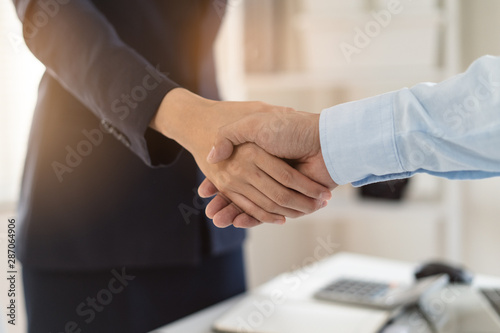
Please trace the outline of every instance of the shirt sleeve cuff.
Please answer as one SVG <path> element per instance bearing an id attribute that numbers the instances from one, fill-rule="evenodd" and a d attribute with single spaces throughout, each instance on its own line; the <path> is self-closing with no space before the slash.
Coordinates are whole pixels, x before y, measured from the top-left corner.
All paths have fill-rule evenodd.
<path id="1" fill-rule="evenodd" d="M 323 110 L 320 117 L 320 137 L 322 153 L 328 170 L 333 180 L 340 185 L 351 183 L 358 186 L 387 179 L 387 175 L 397 174 L 399 179 L 405 173 L 399 160 L 394 136 L 393 103 L 394 97 L 397 91 L 381 95 L 358 101 L 342 104 Z"/>

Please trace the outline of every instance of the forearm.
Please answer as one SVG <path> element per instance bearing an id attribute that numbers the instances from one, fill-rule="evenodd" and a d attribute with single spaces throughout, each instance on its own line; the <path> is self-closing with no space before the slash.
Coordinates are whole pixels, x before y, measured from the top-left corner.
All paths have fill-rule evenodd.
<path id="1" fill-rule="evenodd" d="M 408 177 L 417 172 L 424 172 L 452 179 L 479 178 L 500 175 L 500 89 L 500 57 L 484 57 L 479 59 L 464 73 L 437 84 L 420 84 L 410 89 L 405 89 L 360 101 L 340 105 L 324 110 L 321 116 L 321 125 L 320 129 L 322 149 L 328 169 L 333 179 L 341 184 L 350 183 L 358 185 L 384 180 Z"/>
<path id="2" fill-rule="evenodd" d="M 213 143 L 216 126 L 222 122 L 221 113 L 213 108 L 216 102 L 201 97 L 183 88 L 175 88 L 168 93 L 163 99 L 157 113 L 151 121 L 150 126 L 168 138 L 174 140 L 190 152 L 194 154 L 201 149 L 209 149 Z M 203 147 L 199 146 L 203 143 Z"/>

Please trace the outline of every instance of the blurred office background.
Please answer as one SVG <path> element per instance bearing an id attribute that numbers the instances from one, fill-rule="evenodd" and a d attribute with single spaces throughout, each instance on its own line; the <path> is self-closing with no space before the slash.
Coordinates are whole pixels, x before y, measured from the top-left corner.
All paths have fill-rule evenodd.
<path id="1" fill-rule="evenodd" d="M 260 100 L 311 112 L 318 112 L 327 107 L 427 81 L 437 82 L 462 71 L 476 58 L 485 54 L 500 55 L 500 2 L 495 0 L 297 0 L 228 0 L 227 13 L 217 45 L 219 83 L 225 100 Z M 253 287 L 282 272 L 296 269 L 331 252 L 348 251 L 404 260 L 419 261 L 437 257 L 461 262 L 475 271 L 500 276 L 500 266 L 497 259 L 500 252 L 500 179 L 453 182 L 418 174 L 409 183 L 400 201 L 361 198 L 359 190 L 347 185 L 337 189 L 328 207 L 308 217 L 292 220 L 283 226 L 263 225 L 250 231 L 246 247 L 249 284 Z M 0 149 L 2 161 L 0 165 L 0 221 L 5 225 L 8 217 L 15 217 L 15 208 L 32 111 L 36 98 L 37 83 L 44 68 L 32 56 L 22 41 L 20 26 L 10 0 L 0 0 Z M 357 29 L 369 34 L 369 45 L 358 48 L 349 61 L 340 49 L 346 43 L 355 46 L 354 40 L 359 33 Z M 6 227 L 0 230 L 0 247 L 5 247 Z M 397 8 L 390 18 L 379 13 Z M 4 279 L 0 279 L 0 289 L 4 290 Z M 336 243 L 325 250 L 325 243 Z M 389 3 L 400 3 L 395 8 Z M 23 332 L 22 324 L 17 331 Z"/>
<path id="2" fill-rule="evenodd" d="M 398 1 L 376 0 L 253 0 L 249 1 L 229 0 L 228 15 L 218 44 L 220 83 L 225 98 L 259 100 L 311 112 L 319 112 L 329 106 L 382 93 L 423 82 L 438 82 L 465 70 L 472 61 L 485 54 L 500 55 L 499 31 L 500 2 L 493 0 L 404 0 Z M 500 210 L 497 201 L 500 178 L 477 181 L 448 181 L 424 175 L 419 175 L 411 179 L 400 201 L 366 199 L 360 198 L 360 190 L 347 186 L 337 189 L 328 207 L 310 216 L 290 221 L 284 226 L 267 225 L 251 230 L 247 244 L 248 272 L 251 286 L 258 285 L 280 272 L 294 269 L 315 259 L 314 250 L 328 237 L 337 244 L 336 251 L 350 251 L 404 260 L 421 261 L 433 258 L 441 258 L 463 263 L 475 271 L 499 275 L 500 267 L 496 258 L 500 250 Z M 347 58 L 340 49 L 347 43 L 359 49 Z M 359 30 L 366 34 L 363 46 Z M 389 11 L 392 17 L 380 18 Z"/>

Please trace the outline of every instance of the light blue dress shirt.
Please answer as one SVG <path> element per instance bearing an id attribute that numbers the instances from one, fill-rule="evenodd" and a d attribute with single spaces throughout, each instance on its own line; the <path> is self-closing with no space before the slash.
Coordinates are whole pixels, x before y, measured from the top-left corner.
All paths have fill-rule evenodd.
<path id="1" fill-rule="evenodd" d="M 407 88 L 362 100 L 339 105 L 323 110 L 320 117 L 320 134 L 322 153 L 329 172 L 333 180 L 339 184 L 353 183 L 354 187 L 385 180 L 405 178 L 421 172 L 451 179 L 473 179 L 500 176 L 500 57 L 484 56 L 475 61 L 467 71 L 440 83 L 421 83 L 409 89 Z"/>

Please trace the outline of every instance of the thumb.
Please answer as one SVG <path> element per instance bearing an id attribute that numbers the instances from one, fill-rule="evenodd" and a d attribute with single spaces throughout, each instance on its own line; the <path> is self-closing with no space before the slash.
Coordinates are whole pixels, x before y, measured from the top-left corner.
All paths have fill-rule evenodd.
<path id="1" fill-rule="evenodd" d="M 207 162 L 211 164 L 215 164 L 224 160 L 225 160 L 231 156 L 233 151 L 233 142 L 226 138 L 218 134 L 215 142 L 207 158 Z"/>
<path id="2" fill-rule="evenodd" d="M 255 125 L 256 127 L 255 119 L 251 116 L 250 116 L 229 125 L 220 128 L 216 136 L 215 142 L 207 158 L 207 163 L 214 164 L 225 160 L 231 156 L 233 151 L 233 147 L 248 142 L 255 142 Z"/>

